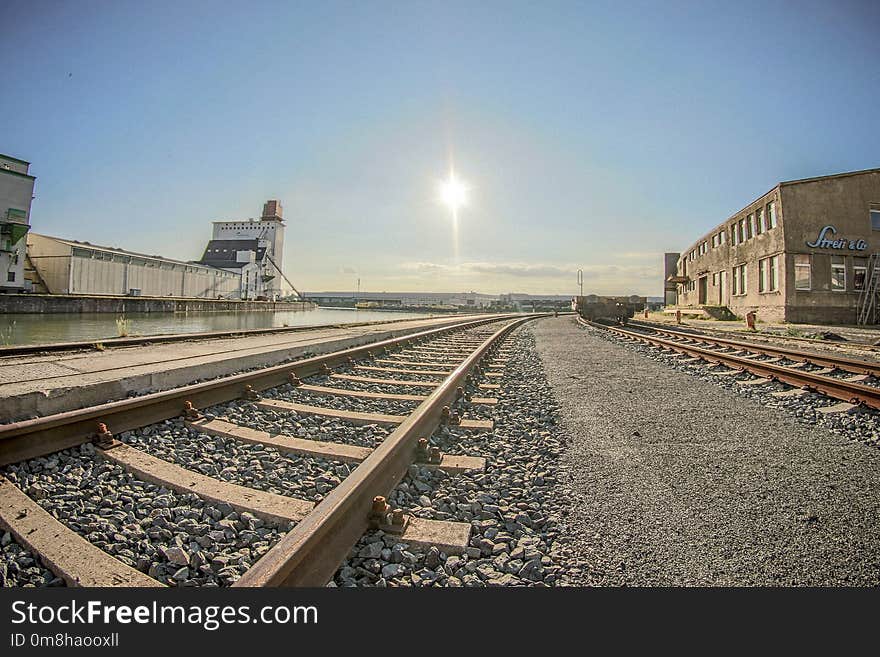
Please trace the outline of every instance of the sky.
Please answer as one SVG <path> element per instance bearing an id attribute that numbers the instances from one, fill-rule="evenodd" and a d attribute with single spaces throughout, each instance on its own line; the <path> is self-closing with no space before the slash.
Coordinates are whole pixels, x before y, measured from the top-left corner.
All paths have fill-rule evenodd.
<path id="1" fill-rule="evenodd" d="M 213 221 L 259 217 L 265 199 L 281 199 L 287 224 L 283 270 L 300 290 L 353 290 L 359 277 L 363 291 L 459 291 L 576 294 L 578 268 L 584 271 L 584 293 L 662 295 L 662 252 L 680 250 L 780 181 L 880 166 L 880 3 L 856 0 L 783 2 L 455 2 L 167 2 L 7 0 L 0 4 L 0 95 L 4 100 L 0 152 L 29 161 L 36 183 L 30 223 L 34 232 L 184 260 L 201 258 Z M 436 190 L 451 168 L 469 187 L 468 205 L 460 210 L 457 231 Z"/>

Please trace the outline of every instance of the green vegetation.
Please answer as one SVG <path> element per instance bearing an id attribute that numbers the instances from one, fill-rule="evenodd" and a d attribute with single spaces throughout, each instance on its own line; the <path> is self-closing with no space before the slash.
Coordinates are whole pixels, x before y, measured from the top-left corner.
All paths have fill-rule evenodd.
<path id="1" fill-rule="evenodd" d="M 12 344 L 16 323 L 14 319 L 11 324 L 4 328 L 0 329 L 0 343 L 5 346 L 8 346 Z"/>
<path id="2" fill-rule="evenodd" d="M 127 320 L 123 315 L 116 318 L 117 333 L 118 337 L 126 337 L 130 335 L 130 331 L 131 325 L 130 320 Z"/>

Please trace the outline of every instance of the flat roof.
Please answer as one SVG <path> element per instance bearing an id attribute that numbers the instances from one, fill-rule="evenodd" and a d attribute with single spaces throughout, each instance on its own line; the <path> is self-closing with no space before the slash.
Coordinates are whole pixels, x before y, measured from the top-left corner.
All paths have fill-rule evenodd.
<path id="1" fill-rule="evenodd" d="M 0 158 L 2 158 L 14 161 L 23 164 L 31 165 L 31 162 L 27 161 L 17 158 L 4 154 L 0 153 Z"/>
<path id="2" fill-rule="evenodd" d="M 831 179 L 874 173 L 880 173 L 880 168 L 871 168 L 873 169 L 868 169 L 821 176 L 780 182 L 777 186 L 790 185 L 803 183 L 814 182 Z"/>
<path id="3" fill-rule="evenodd" d="M 826 175 L 780 182 L 761 195 L 757 197 L 716 225 L 679 254 L 680 259 L 682 254 L 687 254 L 713 233 L 743 212 L 748 207 L 777 189 L 783 186 L 788 186 L 798 184 L 815 182 L 846 177 L 876 173 L 880 173 L 880 168 L 867 169 Z"/>

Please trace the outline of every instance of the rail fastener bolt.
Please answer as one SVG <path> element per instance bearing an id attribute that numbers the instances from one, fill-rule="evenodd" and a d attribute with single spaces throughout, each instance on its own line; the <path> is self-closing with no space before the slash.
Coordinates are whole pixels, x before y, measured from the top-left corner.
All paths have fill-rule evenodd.
<path id="1" fill-rule="evenodd" d="M 290 372 L 288 375 L 288 380 L 289 384 L 296 387 L 301 386 L 302 382 L 295 372 Z"/>
<path id="2" fill-rule="evenodd" d="M 327 376 L 331 376 L 332 372 L 331 368 L 325 363 L 323 366 L 322 373 Z"/>
<path id="3" fill-rule="evenodd" d="M 380 495 L 376 495 L 373 499 L 373 505 L 370 511 L 371 518 L 385 520 L 385 517 L 391 509 L 391 508 L 385 500 L 385 498 Z"/>
<path id="4" fill-rule="evenodd" d="M 97 423 L 96 432 L 93 437 L 93 443 L 98 447 L 102 449 L 109 449 L 118 445 L 119 443 L 114 438 L 113 434 L 109 430 L 105 423 Z"/>
<path id="5" fill-rule="evenodd" d="M 246 384 L 244 387 L 244 395 L 245 399 L 252 401 L 259 401 L 261 398 L 259 394 L 254 390 L 251 384 Z"/>
<path id="6" fill-rule="evenodd" d="M 449 406 L 444 406 L 441 412 L 441 424 L 447 425 L 456 426 L 460 424 L 460 417 L 456 414 L 452 412 Z"/>
<path id="7" fill-rule="evenodd" d="M 418 462 L 423 462 L 427 461 L 429 453 L 428 452 L 428 440 L 425 438 L 418 439 L 415 452 L 416 460 Z"/>
<path id="8" fill-rule="evenodd" d="M 186 420 L 195 421 L 201 419 L 202 417 L 201 413 L 194 407 L 191 401 L 185 399 L 183 407 L 183 415 Z"/>

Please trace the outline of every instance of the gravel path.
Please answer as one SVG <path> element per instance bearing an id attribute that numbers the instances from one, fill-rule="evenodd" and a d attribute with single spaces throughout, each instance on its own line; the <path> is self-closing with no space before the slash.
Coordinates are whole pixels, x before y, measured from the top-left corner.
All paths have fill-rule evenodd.
<path id="1" fill-rule="evenodd" d="M 581 575 L 573 583 L 603 585 L 878 585 L 880 574 L 880 452 L 826 429 L 802 424 L 782 411 L 717 385 L 710 384 L 577 326 L 571 317 L 543 320 L 531 326 L 560 410 L 560 423 L 570 440 L 562 458 L 574 494 L 568 524 L 576 543 Z"/>

